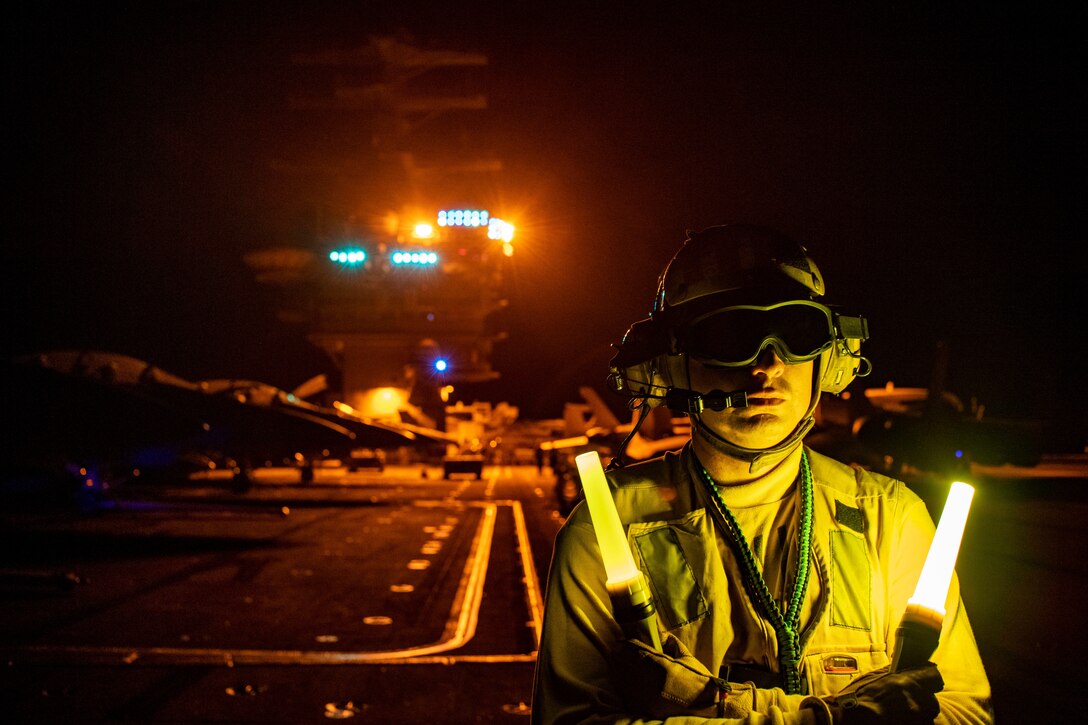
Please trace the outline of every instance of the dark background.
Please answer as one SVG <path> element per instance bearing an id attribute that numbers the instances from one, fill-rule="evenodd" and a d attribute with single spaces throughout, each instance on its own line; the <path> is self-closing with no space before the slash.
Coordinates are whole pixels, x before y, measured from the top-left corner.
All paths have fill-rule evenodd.
<path id="1" fill-rule="evenodd" d="M 420 47 L 483 52 L 490 60 L 480 79 L 490 107 L 476 128 L 507 167 L 490 198 L 519 213 L 507 339 L 493 357 L 503 379 L 471 394 L 520 405 L 523 417 L 556 416 L 582 383 L 602 387 L 611 344 L 648 311 L 658 273 L 690 229 L 739 220 L 776 226 L 806 244 L 828 279 L 830 299 L 870 318 L 874 372 L 865 384 L 927 385 L 938 340 L 951 350 L 948 387 L 966 400 L 977 398 L 990 414 L 1040 417 L 1059 422 L 1067 444 L 1083 448 L 1088 389 L 1078 361 L 1084 344 L 1083 98 L 1085 11 L 1070 4 L 870 3 L 854 10 L 817 4 L 683 3 L 635 8 L 625 3 L 185 2 L 83 4 L 47 2 L 20 6 L 4 24 L 5 169 L 3 343 L 6 354 L 55 347 L 91 347 L 134 355 L 185 377 L 254 377 L 289 389 L 330 366 L 298 329 L 277 320 L 271 290 L 256 283 L 241 257 L 248 251 L 279 244 L 312 245 L 313 216 L 357 213 L 371 201 L 365 166 L 335 179 L 297 171 L 306 159 L 364 160 L 368 141 L 346 118 L 301 116 L 288 110 L 287 98 L 311 81 L 289 62 L 292 53 L 361 47 L 370 35 L 397 34 Z"/>

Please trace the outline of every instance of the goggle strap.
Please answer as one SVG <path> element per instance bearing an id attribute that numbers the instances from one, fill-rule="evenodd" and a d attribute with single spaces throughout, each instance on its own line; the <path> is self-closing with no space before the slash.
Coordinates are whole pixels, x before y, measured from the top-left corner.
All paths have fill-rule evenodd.
<path id="1" fill-rule="evenodd" d="M 869 339 L 868 320 L 863 317 L 855 317 L 835 315 L 835 323 L 840 337 L 850 339 L 858 339 L 863 341 Z"/>

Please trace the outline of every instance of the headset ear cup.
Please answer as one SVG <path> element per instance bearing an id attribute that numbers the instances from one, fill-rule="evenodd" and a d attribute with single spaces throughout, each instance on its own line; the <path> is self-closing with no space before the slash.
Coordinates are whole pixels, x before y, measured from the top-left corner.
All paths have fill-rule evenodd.
<path id="1" fill-rule="evenodd" d="M 650 407 L 658 404 L 660 399 L 663 395 L 665 382 L 659 373 L 656 358 L 636 364 L 622 367 L 612 367 L 609 379 L 614 390 L 619 393 L 632 398 L 643 398 Z"/>
<path id="2" fill-rule="evenodd" d="M 632 398 L 642 398 L 647 406 L 653 408 L 663 403 L 666 391 L 674 385 L 674 381 L 678 379 L 682 370 L 681 355 L 660 355 L 644 362 L 620 368 L 613 366 L 609 378 L 610 383 L 615 391 Z"/>
<path id="3" fill-rule="evenodd" d="M 687 387 L 686 370 L 684 363 L 684 356 L 680 354 L 668 354 L 662 355 L 655 359 L 658 371 L 658 378 L 662 384 L 670 388 L 677 387 Z"/>
<path id="4" fill-rule="evenodd" d="M 820 388 L 822 392 L 837 394 L 843 391 L 856 377 L 863 359 L 860 355 L 861 340 L 850 338 L 836 338 L 831 347 L 821 355 L 822 370 Z"/>
<path id="5" fill-rule="evenodd" d="M 658 397 L 648 398 L 646 402 L 651 408 L 656 407 L 664 403 L 664 396 L 667 391 L 676 385 L 675 381 L 679 379 L 680 363 L 681 356 L 665 354 L 654 357 L 647 364 L 650 368 L 650 377 L 653 387 L 652 393 Z"/>

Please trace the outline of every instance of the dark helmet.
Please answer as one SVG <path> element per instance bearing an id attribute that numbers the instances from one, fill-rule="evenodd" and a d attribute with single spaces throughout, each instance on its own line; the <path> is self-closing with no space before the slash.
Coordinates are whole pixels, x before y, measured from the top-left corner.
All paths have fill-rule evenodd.
<path id="1" fill-rule="evenodd" d="M 792 364 L 815 359 L 811 408 L 792 435 L 770 450 L 744 449 L 720 440 L 731 454 L 754 461 L 766 455 L 792 449 L 812 426 L 812 415 L 821 391 L 839 393 L 859 374 L 868 374 L 868 361 L 860 356 L 860 342 L 868 337 L 866 319 L 842 316 L 818 301 L 826 292 L 823 277 L 803 246 L 773 229 L 740 224 L 710 227 L 699 232 L 689 231 L 684 244 L 662 272 L 649 318 L 631 326 L 611 363 L 610 380 L 614 389 L 651 406 L 677 397 L 671 394 L 686 380 L 686 358 L 693 358 L 714 366 L 734 367 L 751 365 L 765 347 L 772 346 L 780 358 Z M 692 422 L 700 428 L 697 413 Z"/>
<path id="2" fill-rule="evenodd" d="M 758 226 L 735 224 L 710 227 L 702 231 L 689 231 L 684 244 L 661 274 L 651 316 L 659 319 L 668 326 L 674 326 L 702 312 L 737 304 L 768 304 L 800 299 L 814 300 L 824 294 L 824 279 L 802 245 L 774 230 Z"/>

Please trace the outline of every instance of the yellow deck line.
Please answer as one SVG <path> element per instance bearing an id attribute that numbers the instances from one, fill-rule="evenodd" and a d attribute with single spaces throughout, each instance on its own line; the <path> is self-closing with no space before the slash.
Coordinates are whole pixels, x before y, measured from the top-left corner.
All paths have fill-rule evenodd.
<path id="1" fill-rule="evenodd" d="M 535 662 L 537 653 L 490 655 L 439 655 L 463 646 L 475 635 L 494 533 L 497 506 L 511 506 L 519 546 L 528 606 L 532 617 L 535 641 L 539 645 L 543 614 L 542 597 L 533 561 L 521 501 L 505 500 L 494 502 L 470 502 L 471 506 L 484 508 L 459 584 L 442 637 L 429 645 L 386 651 L 346 652 L 303 650 L 239 649 L 160 647 L 111 647 L 34 645 L 0 649 L 9 659 L 25 663 L 47 661 L 53 664 L 67 655 L 85 663 L 125 664 L 256 665 L 433 664 Z"/>
<path id="2" fill-rule="evenodd" d="M 513 499 L 510 503 L 515 522 L 516 531 L 524 576 L 523 581 L 525 585 L 528 606 L 532 619 L 535 646 L 539 647 L 542 630 L 543 610 L 543 598 L 540 591 L 539 582 L 532 556 L 528 533 L 521 502 Z"/>

